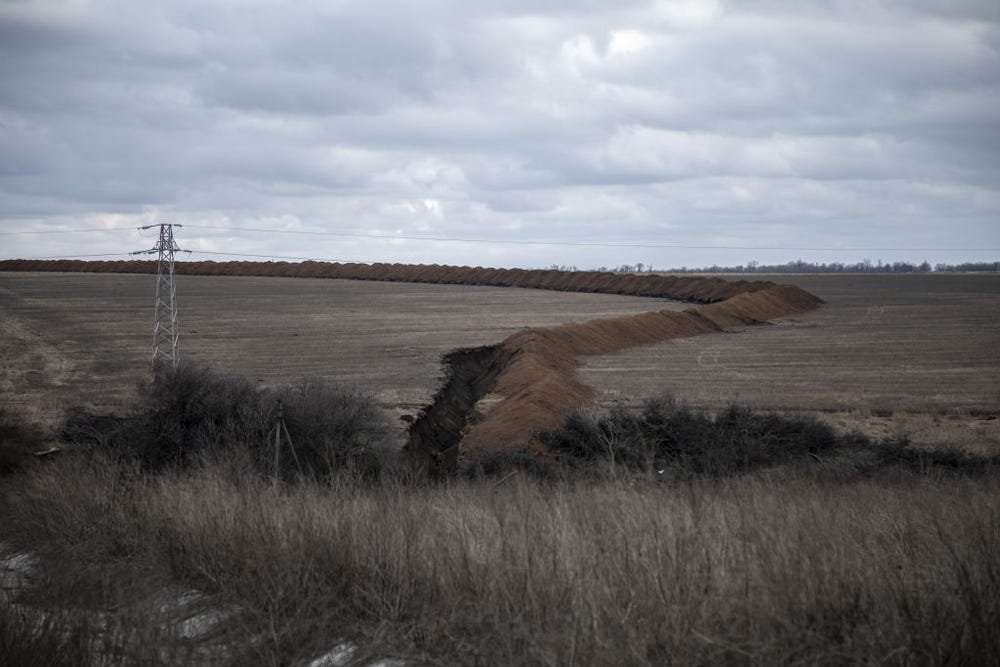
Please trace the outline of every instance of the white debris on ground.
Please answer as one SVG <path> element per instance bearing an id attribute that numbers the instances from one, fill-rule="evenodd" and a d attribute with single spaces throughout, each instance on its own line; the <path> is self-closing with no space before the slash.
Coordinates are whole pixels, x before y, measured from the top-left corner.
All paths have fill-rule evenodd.
<path id="1" fill-rule="evenodd" d="M 150 610 L 164 620 L 164 627 L 169 627 L 177 638 L 184 640 L 198 640 L 240 611 L 236 606 L 219 606 L 204 595 L 192 589 L 176 594 L 166 591 L 151 603 Z M 15 603 L 19 593 L 30 585 L 28 579 L 37 562 L 29 553 L 19 552 L 7 543 L 0 542 L 0 606 L 9 608 L 41 625 L 48 619 L 52 618 L 50 610 Z M 90 611 L 89 616 L 89 625 L 97 635 L 112 636 L 121 629 L 112 614 Z M 207 642 L 197 651 L 207 662 L 224 654 L 226 647 Z M 92 657 L 95 664 L 106 664 L 108 657 L 97 654 Z M 100 652 L 101 641 L 94 641 L 94 650 Z"/>
<path id="2" fill-rule="evenodd" d="M 19 591 L 27 586 L 27 578 L 37 562 L 28 554 L 16 551 L 8 543 L 0 542 L 0 604 L 11 604 Z"/>
<path id="3" fill-rule="evenodd" d="M 316 658 L 308 663 L 305 667 L 340 667 L 351 664 L 351 660 L 356 652 L 356 647 L 352 644 L 344 642 L 337 645 L 328 652 Z M 369 663 L 368 667 L 403 667 L 407 664 L 404 660 L 396 659 L 379 659 Z"/>
<path id="4" fill-rule="evenodd" d="M 241 609 L 235 605 L 220 606 L 203 593 L 190 589 L 175 595 L 166 595 L 155 603 L 157 611 L 171 623 L 177 636 L 182 639 L 197 640 L 204 637 L 225 621 L 240 613 Z M 27 610 L 23 605 L 18 605 L 14 602 L 19 592 L 28 586 L 28 579 L 37 562 L 33 555 L 18 551 L 8 544 L 0 540 L 0 605 Z M 357 649 L 353 644 L 342 642 L 326 653 L 309 662 L 306 667 L 339 667 L 350 664 Z M 399 659 L 380 659 L 369 663 L 369 667 L 403 667 L 408 663 Z M 111 626 L 106 622 L 97 623 L 97 627 Z M 43 615 L 42 610 L 34 610 L 36 614 Z"/>
<path id="5" fill-rule="evenodd" d="M 202 638 L 223 623 L 239 614 L 241 610 L 237 605 L 222 605 L 197 590 L 190 589 L 173 595 L 168 593 L 157 604 L 157 611 L 168 620 L 178 638 L 189 640 L 196 640 Z"/>
<path id="6" fill-rule="evenodd" d="M 356 646 L 346 643 L 340 643 L 328 652 L 316 658 L 308 663 L 307 667 L 338 667 L 349 664 L 352 657 L 356 651 Z"/>

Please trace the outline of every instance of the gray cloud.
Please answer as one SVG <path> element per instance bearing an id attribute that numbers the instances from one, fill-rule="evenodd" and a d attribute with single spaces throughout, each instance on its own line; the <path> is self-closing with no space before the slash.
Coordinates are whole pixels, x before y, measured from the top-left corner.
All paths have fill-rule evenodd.
<path id="1" fill-rule="evenodd" d="M 639 261 L 659 265 L 788 260 L 804 252 L 595 248 L 466 244 L 194 231 L 197 224 L 442 237 L 768 247 L 827 247 L 806 258 L 855 261 L 862 255 L 836 251 L 843 247 L 1000 247 L 1000 11 L 995 2 L 768 2 L 697 0 L 616 3 L 304 2 L 24 2 L 0 3 L 0 223 L 5 231 L 138 224 L 156 219 L 189 223 L 188 244 L 206 250 L 366 260 L 584 266 Z M 4 236 L 5 257 L 127 250 L 136 238 Z M 930 260 L 993 259 L 996 253 L 939 253 Z M 884 252 L 884 259 L 924 259 L 907 252 Z"/>

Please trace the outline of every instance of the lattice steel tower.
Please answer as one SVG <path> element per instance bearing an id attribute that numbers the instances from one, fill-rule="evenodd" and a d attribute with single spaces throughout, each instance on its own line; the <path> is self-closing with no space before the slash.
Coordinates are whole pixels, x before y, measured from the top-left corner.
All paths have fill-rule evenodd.
<path id="1" fill-rule="evenodd" d="M 177 325 L 176 291 L 174 266 L 175 252 L 191 252 L 178 247 L 173 236 L 173 228 L 183 226 L 178 224 L 160 224 L 140 227 L 141 230 L 159 227 L 159 239 L 152 249 L 130 253 L 134 255 L 147 254 L 158 254 L 154 323 L 154 335 L 152 359 L 152 369 L 155 374 L 164 369 L 169 362 L 170 368 L 176 368 L 180 361 L 178 345 L 179 341 L 179 331 Z"/>

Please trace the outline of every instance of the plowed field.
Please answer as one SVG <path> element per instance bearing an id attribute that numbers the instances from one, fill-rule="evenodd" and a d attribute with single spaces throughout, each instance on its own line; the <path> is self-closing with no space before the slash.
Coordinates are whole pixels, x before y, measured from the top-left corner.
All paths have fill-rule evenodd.
<path id="1" fill-rule="evenodd" d="M 619 401 L 637 404 L 644 398 L 670 393 L 699 407 L 718 408 L 733 401 L 778 411 L 819 413 L 837 426 L 879 436 L 910 434 L 916 442 L 956 444 L 978 452 L 1000 452 L 1000 275 L 869 276 L 780 276 L 769 276 L 774 282 L 797 285 L 826 300 L 825 306 L 760 326 L 749 326 L 618 350 L 613 336 L 592 340 L 590 328 L 553 330 L 580 361 L 573 392 L 593 386 L 599 406 Z M 528 327 L 546 327 L 662 310 L 683 311 L 691 304 L 639 297 L 503 287 L 311 278 L 182 275 L 178 277 L 183 354 L 189 359 L 273 385 L 316 375 L 350 383 L 373 394 L 397 415 L 414 414 L 429 403 L 442 382 L 441 356 L 453 349 L 495 344 Z M 81 404 L 96 410 L 121 409 L 146 375 L 151 337 L 151 275 L 1 272 L 0 283 L 0 400 L 50 424 L 68 405 Z M 557 361 L 561 372 L 574 373 L 572 358 Z M 536 353 L 540 364 L 555 358 L 544 346 Z M 548 395 L 561 397 L 568 385 L 560 385 Z M 510 280 L 510 273 L 496 276 L 497 282 Z M 520 282 L 540 275 L 515 275 Z M 598 289 L 620 289 L 610 283 Z"/>
<path id="2" fill-rule="evenodd" d="M 412 414 L 427 405 L 442 381 L 441 355 L 457 347 L 493 344 L 524 328 L 612 317 L 658 309 L 685 309 L 689 304 L 649 298 L 512 288 L 302 278 L 181 275 L 177 277 L 182 356 L 226 372 L 242 374 L 271 385 L 319 376 L 354 385 L 373 394 L 396 414 Z M 0 400 L 50 425 L 67 406 L 79 404 L 98 410 L 115 410 L 126 404 L 148 372 L 152 334 L 154 276 L 129 274 L 0 272 Z"/>
<path id="3" fill-rule="evenodd" d="M 907 435 L 922 444 L 950 443 L 981 453 L 1000 452 L 1000 274 L 942 274 L 938 275 L 781 275 L 762 277 L 781 283 L 797 285 L 826 300 L 824 307 L 778 321 L 775 325 L 738 328 L 732 333 L 681 339 L 586 359 L 578 374 L 584 383 L 597 389 L 599 403 L 607 405 L 619 400 L 634 403 L 658 394 L 671 393 L 698 407 L 718 408 L 732 402 L 788 412 L 820 412 L 834 425 L 879 436 Z"/>

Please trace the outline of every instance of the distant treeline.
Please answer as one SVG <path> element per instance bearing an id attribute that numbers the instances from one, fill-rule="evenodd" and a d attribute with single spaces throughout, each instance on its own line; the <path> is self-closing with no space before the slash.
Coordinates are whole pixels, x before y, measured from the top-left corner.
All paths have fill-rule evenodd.
<path id="1" fill-rule="evenodd" d="M 753 260 L 744 265 L 727 266 L 713 265 L 706 267 L 687 267 L 660 269 L 640 263 L 633 265 L 626 264 L 612 268 L 602 267 L 598 270 L 621 273 L 663 272 L 714 273 L 918 273 L 941 272 L 1000 272 L 1000 261 L 990 262 L 970 262 L 955 264 L 940 263 L 933 265 L 926 261 L 919 264 L 900 262 L 884 263 L 880 260 L 873 261 L 866 259 L 856 263 L 815 263 L 796 260 L 781 264 L 761 264 Z M 575 270 L 575 267 L 558 267 L 564 270 Z"/>

